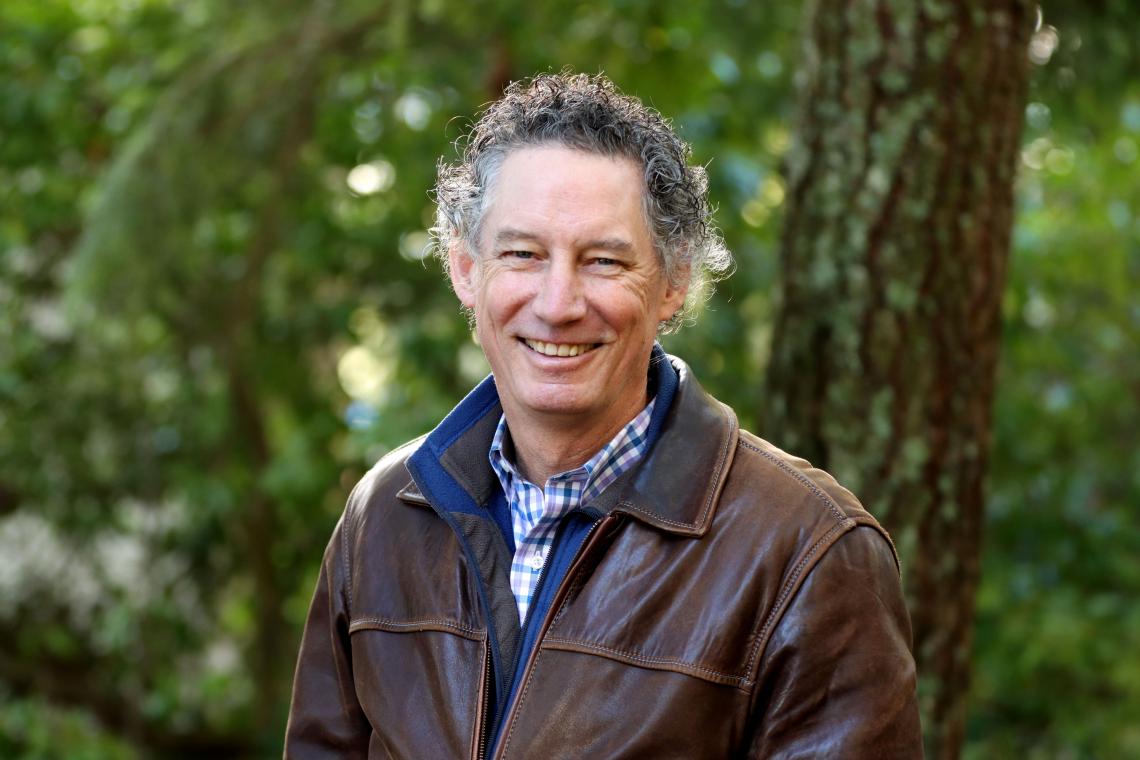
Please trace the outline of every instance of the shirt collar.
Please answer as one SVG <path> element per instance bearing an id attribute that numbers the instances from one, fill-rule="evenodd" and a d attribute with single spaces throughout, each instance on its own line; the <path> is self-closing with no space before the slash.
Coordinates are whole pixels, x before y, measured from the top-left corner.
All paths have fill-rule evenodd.
<path id="1" fill-rule="evenodd" d="M 606 444 L 581 466 L 552 476 L 549 481 L 584 481 L 581 489 L 585 498 L 602 490 L 639 460 L 648 448 L 649 440 L 647 433 L 651 422 L 656 401 L 654 396 L 644 409 L 631 420 Z M 513 448 L 505 415 L 501 415 L 489 448 L 488 457 L 492 468 L 498 477 L 505 494 L 510 498 L 514 482 L 524 480 L 513 460 Z M 536 484 L 544 488 L 546 484 Z"/>

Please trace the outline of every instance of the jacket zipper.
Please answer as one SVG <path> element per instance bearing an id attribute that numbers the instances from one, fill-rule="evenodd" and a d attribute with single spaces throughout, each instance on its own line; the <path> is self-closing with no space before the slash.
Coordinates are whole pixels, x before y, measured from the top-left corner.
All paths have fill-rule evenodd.
<path id="1" fill-rule="evenodd" d="M 479 718 L 480 722 L 477 752 L 477 760 L 484 760 L 487 750 L 487 740 L 488 722 L 487 709 L 489 697 L 491 666 L 490 668 L 491 652 L 490 642 L 488 638 L 484 642 L 484 656 L 481 697 L 480 696 Z"/>
<path id="2" fill-rule="evenodd" d="M 563 534 L 563 527 L 560 525 L 552 542 L 551 547 L 540 571 L 531 598 L 536 601 L 539 597 L 546 578 L 550 559 Z M 525 632 L 530 621 L 536 605 L 530 605 L 520 627 L 519 642 L 520 647 L 525 636 Z M 502 695 L 493 720 L 493 726 L 499 727 L 506 700 L 509 695 Z M 517 669 L 518 659 L 521 655 L 520 651 L 510 664 L 510 673 L 512 677 Z M 590 535 L 588 533 L 583 545 Z M 601 521 L 596 521 L 591 531 L 596 524 Z"/>
<path id="3" fill-rule="evenodd" d="M 519 681 L 513 689 L 518 695 L 524 691 L 536 658 L 537 652 L 554 617 L 557 613 L 573 580 L 574 576 L 579 571 L 582 560 L 590 551 L 596 538 L 600 532 L 599 528 L 604 522 L 617 520 L 615 515 L 611 514 L 597 520 L 592 524 L 553 598 L 536 636 L 534 645 L 530 651 Z M 516 698 L 513 702 L 510 712 L 499 728 L 498 743 L 501 748 L 504 735 L 509 735 L 509 727 L 517 712 L 520 700 Z M 543 581 L 546 565 L 540 574 L 539 583 Z M 529 622 L 530 610 L 528 610 L 527 622 Z M 496 718 L 496 727 L 501 722 Z M 500 757 L 497 750 L 494 757 Z M 536 584 L 536 593 L 539 588 Z"/>

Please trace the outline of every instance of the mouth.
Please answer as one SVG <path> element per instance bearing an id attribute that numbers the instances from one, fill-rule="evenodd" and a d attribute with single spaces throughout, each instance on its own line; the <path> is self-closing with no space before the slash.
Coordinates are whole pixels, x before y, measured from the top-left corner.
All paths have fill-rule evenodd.
<path id="1" fill-rule="evenodd" d="M 597 343 L 560 343 L 546 342 L 522 338 L 521 341 L 530 349 L 545 356 L 554 357 L 575 357 L 586 353 L 602 345 Z"/>

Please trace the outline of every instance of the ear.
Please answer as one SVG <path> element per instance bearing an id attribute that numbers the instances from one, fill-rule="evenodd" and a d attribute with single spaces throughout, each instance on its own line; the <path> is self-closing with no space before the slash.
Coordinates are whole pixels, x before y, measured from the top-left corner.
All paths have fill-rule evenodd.
<path id="1" fill-rule="evenodd" d="M 659 308 L 658 322 L 665 322 L 676 314 L 684 305 L 689 283 L 689 273 L 687 269 L 677 273 L 681 285 L 673 286 L 666 277 L 666 289 Z"/>
<path id="2" fill-rule="evenodd" d="M 474 278 L 476 271 L 476 261 L 469 253 L 466 245 L 459 241 L 453 241 L 449 247 L 449 274 L 454 291 L 465 308 L 475 309 L 475 289 Z"/>

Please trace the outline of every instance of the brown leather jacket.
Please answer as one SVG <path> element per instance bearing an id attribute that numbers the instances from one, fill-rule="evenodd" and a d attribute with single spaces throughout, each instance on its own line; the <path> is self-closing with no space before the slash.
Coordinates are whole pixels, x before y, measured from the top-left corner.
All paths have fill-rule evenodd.
<path id="1" fill-rule="evenodd" d="M 326 552 L 298 662 L 284 755 L 290 758 L 871 758 L 920 758 L 922 753 L 910 626 L 900 588 L 897 560 L 891 540 L 853 496 L 825 473 L 738 428 L 733 412 L 704 393 L 683 364 L 673 359 L 681 380 L 660 437 L 641 465 L 604 493 L 599 518 L 557 591 L 495 747 L 485 747 L 491 658 L 488 617 L 508 619 L 503 602 L 488 604 L 479 587 L 505 584 L 504 546 L 487 541 L 473 563 L 455 537 L 469 527 L 447 524 L 412 483 L 404 463 L 420 440 L 392 453 L 376 465 L 355 489 Z M 477 502 L 493 486 L 486 456 L 493 424 L 475 424 L 466 449 L 442 462 Z"/>

